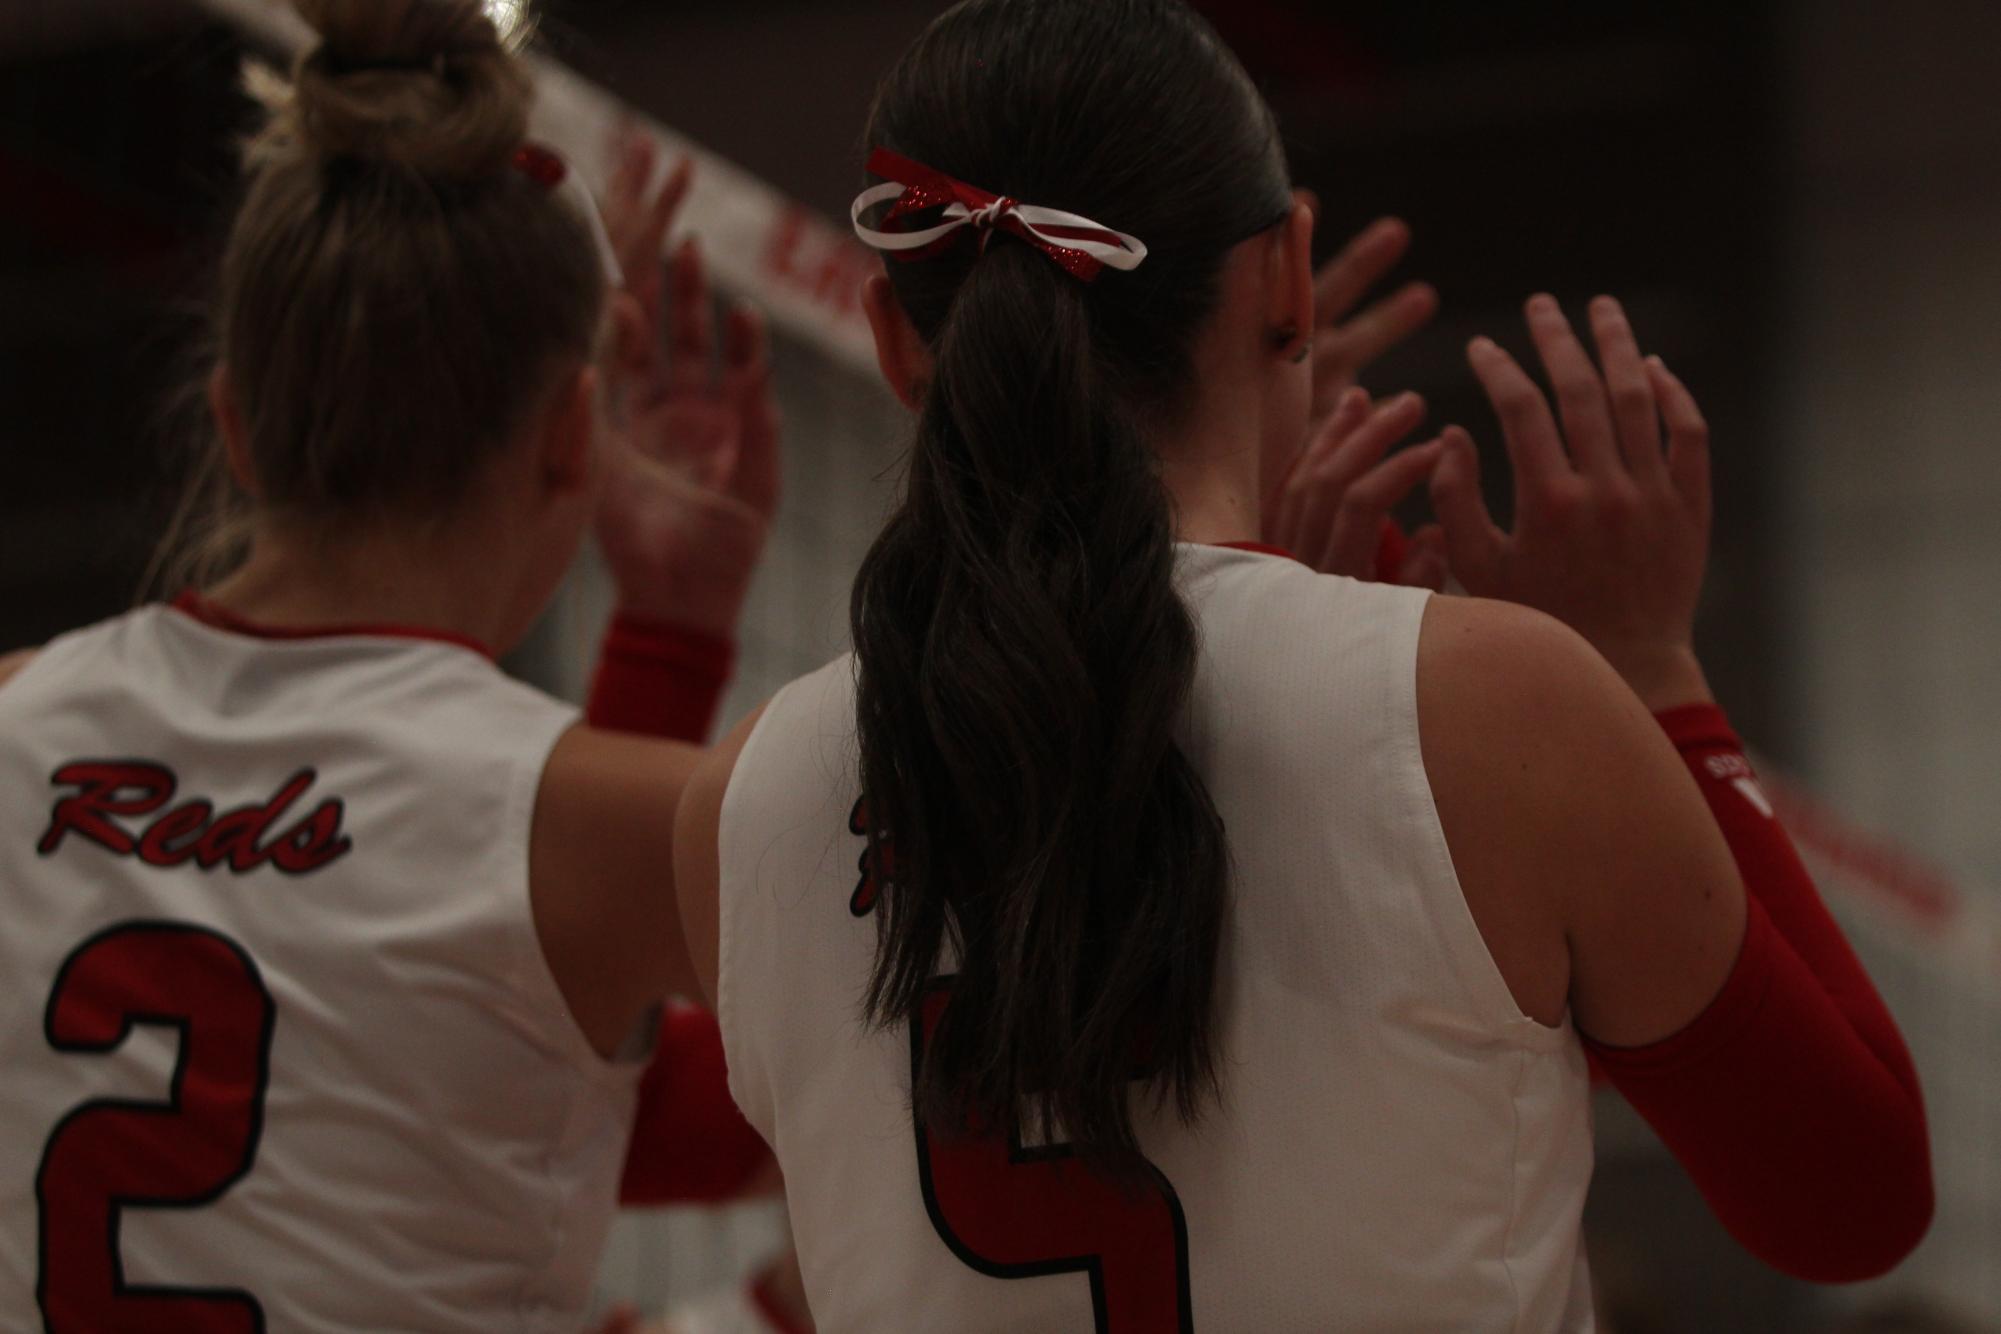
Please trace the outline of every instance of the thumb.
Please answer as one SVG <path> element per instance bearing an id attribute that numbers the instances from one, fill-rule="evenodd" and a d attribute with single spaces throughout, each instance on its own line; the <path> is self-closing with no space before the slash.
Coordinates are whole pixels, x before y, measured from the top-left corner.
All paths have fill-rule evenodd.
<path id="1" fill-rule="evenodd" d="M 1508 539 L 1493 522 L 1480 488 L 1477 448 L 1469 434 L 1455 425 L 1444 432 L 1444 453 L 1433 474 L 1430 488 L 1433 507 L 1439 518 L 1444 550 L 1452 569 L 1467 590 L 1476 595 L 1487 595 L 1496 583 Z"/>

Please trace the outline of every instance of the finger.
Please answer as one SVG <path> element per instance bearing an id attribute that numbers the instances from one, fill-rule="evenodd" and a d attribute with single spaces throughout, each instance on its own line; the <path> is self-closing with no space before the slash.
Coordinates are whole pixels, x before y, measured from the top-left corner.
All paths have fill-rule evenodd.
<path id="1" fill-rule="evenodd" d="M 1691 393 L 1658 356 L 1648 358 L 1646 365 L 1667 426 L 1669 441 L 1667 469 L 1677 491 L 1705 528 L 1712 514 L 1711 467 L 1708 425 Z"/>
<path id="2" fill-rule="evenodd" d="M 1364 422 L 1349 432 L 1315 467 L 1308 477 L 1308 485 L 1323 485 L 1336 492 L 1343 491 L 1380 462 L 1394 444 L 1403 439 L 1422 422 L 1425 411 L 1424 399 L 1415 393 L 1405 393 L 1387 401 L 1370 413 Z"/>
<path id="3" fill-rule="evenodd" d="M 1318 192 L 1308 187 L 1296 187 L 1293 192 L 1295 202 L 1305 205 L 1314 218 L 1316 225 L 1322 216 L 1322 202 Z"/>
<path id="4" fill-rule="evenodd" d="M 1390 573 L 1396 583 L 1404 586 L 1425 588 L 1435 592 L 1443 591 L 1449 572 L 1442 529 L 1436 524 L 1428 524 L 1411 535 L 1405 557 L 1396 570 Z"/>
<path id="5" fill-rule="evenodd" d="M 1621 456 L 1629 472 L 1645 486 L 1659 486 L 1668 481 L 1663 453 L 1658 408 L 1648 372 L 1642 360 L 1635 335 L 1621 304 L 1612 297 L 1602 296 L 1593 301 L 1590 311 L 1593 331 L 1616 425 Z"/>
<path id="6" fill-rule="evenodd" d="M 1366 578 L 1373 572 L 1384 516 L 1430 476 L 1441 457 L 1442 441 L 1435 440 L 1400 451 L 1377 465 L 1344 490 L 1327 547 L 1316 567 L 1324 571 Z"/>
<path id="7" fill-rule="evenodd" d="M 697 241 L 691 237 L 675 249 L 669 265 L 669 381 L 680 392 L 704 392 L 711 384 L 714 366 L 714 310 L 705 267 Z"/>
<path id="8" fill-rule="evenodd" d="M 1356 386 L 1342 395 L 1326 420 L 1314 429 L 1305 445 L 1295 457 L 1279 489 L 1276 510 L 1266 531 L 1269 537 L 1278 545 L 1297 552 L 1302 545 L 1316 545 L 1317 539 L 1302 541 L 1302 531 L 1316 492 L 1307 479 L 1369 415 L 1372 401 L 1366 391 Z"/>
<path id="9" fill-rule="evenodd" d="M 635 262 L 657 267 L 663 255 L 667 236 L 689 191 L 693 177 L 693 161 L 685 156 L 679 159 L 659 188 L 638 238 L 632 258 Z"/>
<path id="10" fill-rule="evenodd" d="M 1468 361 L 1499 417 L 1510 458 L 1521 492 L 1548 486 L 1572 474 L 1556 425 L 1541 391 L 1507 352 L 1488 338 L 1474 338 L 1468 349 Z"/>
<path id="11" fill-rule="evenodd" d="M 1430 322 L 1440 308 L 1437 291 L 1427 283 L 1418 282 L 1409 284 L 1371 306 L 1339 327 L 1321 330 L 1314 339 L 1315 374 L 1353 379 L 1360 371 Z"/>
<path id="12" fill-rule="evenodd" d="M 1431 478 L 1430 492 L 1449 565 L 1469 591 L 1482 596 L 1498 590 L 1498 577 L 1509 539 L 1493 522 L 1481 489 L 1477 447 L 1468 433 L 1455 426 L 1445 430 L 1443 455 Z"/>
<path id="13" fill-rule="evenodd" d="M 611 308 L 614 342 L 614 351 L 610 361 L 614 390 L 620 394 L 643 394 L 646 388 L 643 382 L 650 370 L 656 335 L 641 301 L 631 293 L 622 291 L 613 295 Z"/>
<path id="14" fill-rule="evenodd" d="M 1293 530 L 1309 471 L 1317 461 L 1327 457 L 1346 435 L 1369 416 L 1369 391 L 1356 388 L 1342 395 L 1325 420 L 1314 422 L 1307 429 L 1307 439 L 1287 467 L 1277 489 L 1277 506 L 1265 533 L 1280 546 L 1287 546 L 1285 535 Z"/>
<path id="15" fill-rule="evenodd" d="M 633 120 L 623 120 L 617 132 L 617 162 L 607 193 L 607 226 L 621 246 L 629 241 L 641 209 L 645 191 L 654 173 L 657 150 L 651 138 Z"/>
<path id="16" fill-rule="evenodd" d="M 1602 380 L 1555 299 L 1545 294 L 1531 298 L 1527 306 L 1527 321 L 1531 335 L 1553 387 L 1570 455 L 1580 472 L 1601 477 L 1622 471 L 1609 407 Z"/>
<path id="17" fill-rule="evenodd" d="M 1406 437 L 1422 420 L 1426 409 L 1420 396 L 1409 392 L 1372 409 L 1366 392 L 1358 389 L 1343 398 L 1343 409 L 1320 436 L 1304 465 L 1286 488 L 1296 504 L 1290 546 L 1313 560 L 1327 552 L 1333 529 L 1346 507 L 1346 493 L 1352 484 L 1379 463 L 1394 443 Z M 1352 415 L 1358 402 L 1361 410 L 1353 425 L 1343 429 L 1342 417 Z M 1374 570 L 1373 563 L 1358 570 L 1333 571 L 1366 577 Z"/>
<path id="18" fill-rule="evenodd" d="M 1316 326 L 1325 328 L 1338 323 L 1357 302 L 1399 262 L 1408 250 L 1412 240 L 1409 226 L 1399 219 L 1383 217 L 1363 230 L 1320 270 L 1315 279 Z"/>
<path id="19" fill-rule="evenodd" d="M 779 446 L 779 415 L 772 393 L 767 327 L 760 313 L 748 306 L 738 306 L 729 313 L 725 334 L 725 390 L 736 410 L 740 425 L 739 449 L 732 492 L 767 519 L 775 513 L 781 487 L 781 464 Z"/>
<path id="20" fill-rule="evenodd" d="M 1372 414 L 1374 406 L 1367 390 L 1351 386 L 1340 398 L 1334 411 L 1315 433 L 1294 469 L 1295 473 L 1310 470 L 1323 462 L 1337 450 L 1345 439 L 1366 422 Z"/>

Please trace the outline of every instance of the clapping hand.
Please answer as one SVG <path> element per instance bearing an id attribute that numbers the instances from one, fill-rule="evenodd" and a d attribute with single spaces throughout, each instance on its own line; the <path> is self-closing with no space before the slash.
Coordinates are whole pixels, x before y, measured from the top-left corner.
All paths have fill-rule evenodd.
<path id="1" fill-rule="evenodd" d="M 1431 490 L 1452 572 L 1471 594 L 1523 603 L 1553 615 L 1586 637 L 1655 711 L 1710 698 L 1692 646 L 1693 625 L 1708 552 L 1711 506 L 1708 428 L 1692 395 L 1658 357 L 1644 358 L 1620 303 L 1600 296 L 1589 310 L 1600 365 L 1595 366 L 1553 297 L 1539 296 L 1527 303 L 1528 326 L 1556 396 L 1557 412 L 1512 356 L 1484 337 L 1469 345 L 1468 360 L 1498 414 L 1515 478 L 1516 520 L 1513 533 L 1494 525 L 1480 492 L 1477 451 L 1466 431 L 1448 428 Z"/>
<path id="2" fill-rule="evenodd" d="M 1388 454 L 1423 422 L 1424 406 L 1418 395 L 1406 394 L 1375 403 L 1356 381 L 1369 364 L 1427 324 L 1438 308 L 1438 295 L 1428 284 L 1413 282 L 1356 312 L 1356 308 L 1402 258 L 1412 242 L 1408 227 L 1397 219 L 1381 219 L 1362 232 L 1315 276 L 1316 328 L 1312 337 L 1313 397 L 1307 441 L 1286 474 L 1266 497 L 1264 540 L 1289 551 L 1320 572 L 1440 588 L 1446 578 L 1442 542 L 1435 526 L 1420 531 L 1402 552 L 1382 539 L 1395 526 L 1389 512 L 1427 478 L 1442 453 L 1438 441 Z M 1317 200 L 1304 196 L 1317 213 Z"/>
<path id="3" fill-rule="evenodd" d="M 651 139 L 636 131 L 625 134 L 606 209 L 607 224 L 628 281 L 619 301 L 618 340 L 610 366 L 616 428 L 596 530 L 624 610 L 719 634 L 732 633 L 777 509 L 780 482 L 779 417 L 772 396 L 765 327 L 756 312 L 740 306 L 726 315 L 718 364 L 712 296 L 699 248 L 689 239 L 662 264 L 663 244 L 693 179 L 691 165 L 683 159 L 655 185 L 658 153 Z"/>

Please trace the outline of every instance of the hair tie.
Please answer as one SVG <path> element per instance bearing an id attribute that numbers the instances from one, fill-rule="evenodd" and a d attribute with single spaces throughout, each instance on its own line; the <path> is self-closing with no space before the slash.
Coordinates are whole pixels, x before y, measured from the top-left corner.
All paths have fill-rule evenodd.
<path id="1" fill-rule="evenodd" d="M 527 141 L 518 148 L 510 160 L 510 166 L 549 192 L 567 200 L 573 209 L 581 215 L 591 233 L 609 283 L 614 288 L 623 287 L 625 278 L 616 250 L 594 197 L 582 180 L 556 150 L 539 142 Z"/>
<path id="2" fill-rule="evenodd" d="M 850 210 L 856 236 L 868 246 L 906 260 L 927 258 L 937 253 L 954 233 L 969 226 L 979 233 L 982 253 L 993 231 L 1000 230 L 1024 240 L 1081 281 L 1092 282 L 1104 266 L 1131 272 L 1147 258 L 1147 248 L 1139 239 L 1072 213 L 1029 204 L 974 187 L 886 149 L 875 149 L 865 166 L 868 172 L 891 182 L 862 191 Z M 881 219 L 884 229 L 911 214 L 942 206 L 944 221 L 928 228 L 887 230 L 863 224 L 863 215 L 874 206 L 893 199 L 894 203 Z"/>

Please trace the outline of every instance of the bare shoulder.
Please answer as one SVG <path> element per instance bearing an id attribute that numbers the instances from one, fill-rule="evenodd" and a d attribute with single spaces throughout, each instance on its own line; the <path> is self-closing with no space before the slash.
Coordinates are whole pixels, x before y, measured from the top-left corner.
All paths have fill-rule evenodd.
<path id="1" fill-rule="evenodd" d="M 718 973 L 720 858 L 719 837 L 723 803 L 742 752 L 765 710 L 761 707 L 750 714 L 710 751 L 691 779 L 677 815 L 675 835 L 676 885 L 691 963 L 705 998 L 715 1004 Z"/>
<path id="2" fill-rule="evenodd" d="M 1433 598 L 1421 636 L 1418 666 L 1418 709 L 1422 755 L 1442 827 L 1470 910 L 1524 1014 L 1552 1023 L 1570 1006 L 1583 1030 L 1606 1042 L 1638 1044 L 1668 1035 L 1700 1011 L 1726 974 L 1742 931 L 1742 889 L 1733 861 L 1690 775 L 1643 704 L 1583 639 L 1550 617 L 1520 607 L 1468 599 Z"/>
<path id="3" fill-rule="evenodd" d="M 32 661 L 38 650 L 30 649 L 0 655 L 0 687 L 4 687 Z"/>
<path id="4" fill-rule="evenodd" d="M 1424 759 L 1434 781 L 1464 775 L 1479 783 L 1504 779 L 1528 798 L 1539 798 L 1551 782 L 1567 785 L 1582 776 L 1578 764 L 1593 765 L 1601 750 L 1590 738 L 1651 727 L 1651 721 L 1614 672 L 1579 635 L 1551 617 L 1521 606 L 1471 598 L 1433 597 L 1427 607 L 1420 639 L 1417 668 L 1418 706 Z"/>
<path id="5" fill-rule="evenodd" d="M 669 994 L 685 994 L 693 988 L 674 899 L 672 834 L 675 810 L 703 755 L 698 747 L 578 726 L 566 733 L 551 752 L 537 795 L 531 843 L 531 899 L 538 938 L 575 1019 L 602 1053 L 617 1049 L 646 1008 Z"/>

